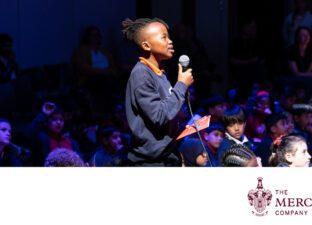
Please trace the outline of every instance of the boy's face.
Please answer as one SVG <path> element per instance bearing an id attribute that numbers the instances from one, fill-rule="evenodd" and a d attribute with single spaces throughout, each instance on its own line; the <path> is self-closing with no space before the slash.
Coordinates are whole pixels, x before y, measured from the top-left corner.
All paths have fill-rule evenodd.
<path id="1" fill-rule="evenodd" d="M 224 133 L 218 130 L 214 130 L 209 133 L 205 133 L 204 137 L 207 143 L 212 146 L 212 147 L 217 149 L 218 148 L 219 148 L 222 141 L 224 137 Z"/>
<path id="2" fill-rule="evenodd" d="M 240 139 L 244 133 L 245 127 L 246 124 L 244 123 L 233 123 L 235 124 L 228 125 L 226 128 L 227 131 L 230 135 L 231 136 L 236 139 Z"/>
<path id="3" fill-rule="evenodd" d="M 310 120 L 312 113 L 302 113 L 301 115 L 297 116 L 295 116 L 295 120 L 301 129 L 305 129 L 309 124 L 310 126 Z"/>
<path id="4" fill-rule="evenodd" d="M 123 146 L 120 132 L 115 131 L 112 135 L 108 137 L 108 143 L 109 147 L 115 151 L 117 151 L 123 148 Z"/>
<path id="5" fill-rule="evenodd" d="M 48 126 L 48 130 L 53 133 L 58 134 L 63 130 L 64 126 L 64 118 L 62 114 L 54 114 L 54 116 L 53 114 L 49 120 Z"/>
<path id="6" fill-rule="evenodd" d="M 170 40 L 167 28 L 162 23 L 158 22 L 153 22 L 143 29 L 142 34 L 143 36 L 142 47 L 145 51 L 149 51 L 153 54 L 157 61 L 168 59 L 172 57 L 174 52 L 172 41 Z"/>
<path id="7" fill-rule="evenodd" d="M 282 119 L 280 120 L 276 123 L 276 124 L 271 127 L 271 130 L 273 134 L 277 137 L 279 136 L 288 134 L 289 129 L 287 119 Z"/>
<path id="8" fill-rule="evenodd" d="M 0 125 L 0 143 L 5 144 L 3 145 L 8 145 L 10 143 L 11 139 L 11 127 L 9 123 L 5 122 L 1 122 Z"/>
<path id="9" fill-rule="evenodd" d="M 209 108 L 209 111 L 210 115 L 217 116 L 215 117 L 221 118 L 224 114 L 225 109 L 226 111 L 226 104 L 224 103 L 220 103 L 222 104 L 219 104 L 213 107 Z"/>

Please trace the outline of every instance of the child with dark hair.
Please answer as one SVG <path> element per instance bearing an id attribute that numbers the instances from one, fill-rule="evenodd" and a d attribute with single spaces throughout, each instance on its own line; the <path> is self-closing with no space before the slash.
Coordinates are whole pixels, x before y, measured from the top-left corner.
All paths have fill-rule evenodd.
<path id="1" fill-rule="evenodd" d="M 307 144 L 304 138 L 300 136 L 294 135 L 283 136 L 280 140 L 275 141 L 272 146 L 272 154 L 270 158 L 270 162 L 269 162 L 271 166 L 286 167 L 309 167 L 310 163 L 311 155 L 308 153 Z"/>
<path id="2" fill-rule="evenodd" d="M 266 130 L 265 121 L 268 116 L 272 113 L 270 107 L 270 96 L 268 92 L 264 91 L 258 91 L 255 96 L 255 103 L 249 113 L 248 113 L 246 125 L 246 129 L 245 133 L 255 145 L 261 143 L 262 140 L 265 136 Z"/>
<path id="3" fill-rule="evenodd" d="M 222 156 L 221 161 L 221 165 L 224 167 L 261 167 L 261 162 L 259 158 L 257 158 L 253 151 L 252 151 L 246 146 L 238 144 L 233 144 Z"/>
<path id="4" fill-rule="evenodd" d="M 219 95 L 214 95 L 202 101 L 202 105 L 205 111 L 204 114 L 205 116 L 206 114 L 211 115 L 210 121 L 213 122 L 221 122 L 224 112 L 226 109 L 226 101 L 224 97 Z"/>
<path id="5" fill-rule="evenodd" d="M 34 154 L 34 166 L 43 166 L 44 161 L 47 155 L 52 151 L 57 148 L 63 148 L 75 151 L 80 153 L 80 150 L 78 144 L 75 140 L 70 138 L 63 133 L 64 125 L 64 113 L 61 109 L 57 108 L 55 104 L 51 102 L 45 102 L 42 107 L 42 112 L 33 120 L 32 125 L 33 130 L 34 134 L 35 143 L 34 143 L 36 151 Z"/>
<path id="6" fill-rule="evenodd" d="M 179 150 L 182 155 L 184 166 L 189 167 L 202 167 L 207 166 L 208 162 L 207 152 L 206 151 L 203 147 L 199 139 L 195 138 L 185 138 L 179 147 Z"/>
<path id="7" fill-rule="evenodd" d="M 252 144 L 247 138 L 244 134 L 246 123 L 246 119 L 245 114 L 243 110 L 240 106 L 236 105 L 231 108 L 226 110 L 222 119 L 226 131 L 225 133 L 225 137 L 222 142 L 219 149 L 217 154 L 217 158 L 219 162 L 219 165 L 221 165 L 221 158 L 224 153 L 233 145 L 235 144 L 244 145 L 252 149 Z"/>
<path id="8" fill-rule="evenodd" d="M 96 150 L 96 152 L 93 156 L 90 163 L 91 166 L 101 167 L 120 166 L 126 166 L 127 164 L 127 151 L 125 147 L 122 142 L 122 139 L 121 134 L 116 128 L 112 127 L 108 127 L 104 128 L 103 127 L 98 129 L 97 133 L 97 137 L 99 146 Z"/>
<path id="9" fill-rule="evenodd" d="M 220 123 L 218 123 L 214 122 L 216 123 L 211 123 L 210 122 L 209 127 L 202 131 L 203 137 L 202 139 L 206 142 L 205 143 L 206 150 L 208 154 L 211 165 L 209 165 L 209 161 L 207 166 L 210 166 L 215 167 L 218 165 L 217 154 L 217 153 L 222 142 L 224 138 L 224 134 L 225 130 L 224 126 Z"/>
<path id="10" fill-rule="evenodd" d="M 58 148 L 49 153 L 45 161 L 44 166 L 45 167 L 82 167 L 86 166 L 82 159 L 80 157 L 77 153 L 73 151 L 68 149 Z"/>
<path id="11" fill-rule="evenodd" d="M 257 156 L 259 156 L 262 160 L 262 165 L 265 167 L 269 166 L 268 162 L 271 154 L 270 146 L 278 137 L 289 134 L 289 129 L 287 119 L 287 114 L 283 112 L 278 112 L 280 113 L 275 113 L 269 116 L 266 121 L 267 133 L 265 137 L 259 146 L 257 147 L 255 152 Z"/>
<path id="12" fill-rule="evenodd" d="M 309 152 L 311 153 L 312 151 L 312 138 L 311 134 L 312 134 L 311 128 L 312 124 L 311 117 L 312 119 L 312 106 L 308 104 L 294 104 L 292 108 L 292 113 L 294 116 L 295 125 L 294 134 L 297 134 L 305 138 L 307 143 Z"/>
<path id="13" fill-rule="evenodd" d="M 30 151 L 26 149 L 16 145 L 11 142 L 11 125 L 9 121 L 5 119 L 0 119 L 0 166 L 6 166 L 4 167 L 14 166 L 12 167 L 30 165 L 30 161 L 31 153 Z"/>
<path id="14" fill-rule="evenodd" d="M 165 60 L 172 58 L 174 52 L 173 45 L 168 33 L 168 25 L 163 21 L 159 19 L 140 18 L 134 21 L 127 19 L 122 22 L 123 28 L 123 33 L 126 39 L 135 43 L 141 51 L 139 62 L 134 66 L 127 84 L 126 97 L 126 113 L 129 126 L 134 136 L 133 148 L 128 155 L 129 160 L 135 165 L 150 166 L 154 164 L 166 166 L 176 166 L 181 165 L 181 161 L 178 156 L 180 154 L 174 154 L 175 149 L 173 140 L 176 135 L 177 125 L 175 119 L 184 103 L 187 89 L 193 82 L 192 70 L 190 68 L 183 73 L 181 64 L 179 67 L 178 78 L 174 87 L 172 87 L 166 76 L 161 64 Z"/>
<path id="15" fill-rule="evenodd" d="M 9 34 L 5 33 L 1 33 L 0 36 L 0 84 L 11 81 L 16 79 L 19 71 L 18 66 L 15 59 L 15 54 L 13 51 L 13 40 L 11 36 Z"/>

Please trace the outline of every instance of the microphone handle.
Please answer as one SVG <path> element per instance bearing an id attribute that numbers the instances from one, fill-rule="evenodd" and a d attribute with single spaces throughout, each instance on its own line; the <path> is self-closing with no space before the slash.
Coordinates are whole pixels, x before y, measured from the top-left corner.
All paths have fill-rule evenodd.
<path id="1" fill-rule="evenodd" d="M 182 72 L 184 72 L 189 68 L 187 66 L 185 67 L 186 66 L 182 66 Z"/>

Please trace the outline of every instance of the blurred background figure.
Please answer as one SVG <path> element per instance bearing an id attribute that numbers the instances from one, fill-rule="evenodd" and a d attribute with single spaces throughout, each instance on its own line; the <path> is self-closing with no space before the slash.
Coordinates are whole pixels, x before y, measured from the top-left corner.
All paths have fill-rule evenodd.
<path id="1" fill-rule="evenodd" d="M 284 20 L 283 29 L 283 35 L 286 47 L 290 46 L 290 45 L 294 44 L 295 40 L 295 32 L 299 26 L 305 26 L 312 30 L 312 16 L 309 10 L 309 7 L 308 0 L 294 0 L 294 10 L 288 14 Z"/>
<path id="2" fill-rule="evenodd" d="M 80 149 L 77 142 L 73 139 L 64 134 L 64 127 L 65 123 L 64 118 L 64 112 L 59 108 L 57 108 L 55 104 L 51 102 L 45 102 L 42 107 L 42 110 L 32 122 L 32 127 L 34 147 L 34 160 L 35 166 L 43 166 L 44 161 L 48 154 L 58 148 L 62 148 L 80 153 Z"/>
<path id="3" fill-rule="evenodd" d="M 17 78 L 19 74 L 19 69 L 16 61 L 16 57 L 13 51 L 13 39 L 9 34 L 5 33 L 1 33 L 0 36 L 0 94 L 1 92 L 0 99 L 0 115 L 7 117 L 16 109 L 16 95 L 13 83 Z"/>
<path id="4" fill-rule="evenodd" d="M 91 26 L 84 29 L 81 36 L 80 46 L 74 50 L 72 58 L 73 69 L 77 88 L 81 96 L 88 99 L 92 111 L 103 111 L 104 109 L 109 107 L 112 99 L 106 97 L 112 95 L 113 91 L 119 87 L 118 84 L 117 79 L 119 75 L 111 53 L 102 45 L 102 35 L 100 29 L 95 26 Z M 105 104 L 102 103 L 104 99 Z"/>
<path id="5" fill-rule="evenodd" d="M 99 128 L 98 131 L 97 135 L 98 143 L 98 147 L 96 150 L 96 152 L 92 158 L 90 162 L 90 166 L 100 167 L 123 166 L 127 166 L 127 150 L 122 141 L 121 133 L 115 128 L 111 127 L 107 127 L 105 128 Z"/>
<path id="6" fill-rule="evenodd" d="M 11 36 L 5 33 L 1 33 L 3 34 L 0 34 L 0 83 L 3 83 L 11 81 L 16 79 L 19 72 L 17 63 L 16 62 L 16 57 L 14 52 L 13 51 L 13 40 Z"/>
<path id="7" fill-rule="evenodd" d="M 11 137 L 12 139 L 11 132 L 11 125 L 9 121 L 5 119 L 0 119 L 0 166 L 8 167 L 13 166 L 13 167 L 20 166 L 26 166 L 31 165 L 31 153 L 29 150 L 16 145 L 11 142 Z"/>
<path id="8" fill-rule="evenodd" d="M 289 73 L 294 76 L 312 77 L 312 55 L 311 34 L 311 30 L 307 27 L 298 27 L 295 33 L 295 40 L 294 44 L 290 46 L 287 50 L 286 55 L 287 64 Z"/>
<path id="9" fill-rule="evenodd" d="M 260 41 L 258 37 L 257 30 L 257 24 L 254 18 L 249 17 L 244 19 L 240 25 L 240 29 L 239 36 L 231 42 L 229 53 L 229 59 L 230 65 L 229 67 L 231 75 L 231 81 L 232 85 L 238 87 L 240 93 L 244 96 L 248 95 L 248 93 L 253 83 L 265 80 L 267 75 L 265 65 L 264 51 L 264 47 Z"/>
<path id="10" fill-rule="evenodd" d="M 66 149 L 58 148 L 49 153 L 46 159 L 45 160 L 44 167 L 82 167 L 86 166 L 82 159 L 80 157 L 77 153 L 68 149 Z"/>
<path id="11" fill-rule="evenodd" d="M 249 139 L 256 145 L 260 143 L 263 139 L 266 133 L 266 129 L 265 122 L 268 116 L 272 114 L 270 103 L 270 96 L 268 92 L 264 91 L 258 91 L 256 94 L 255 99 L 255 103 L 247 114 L 246 130 L 246 134 Z"/>

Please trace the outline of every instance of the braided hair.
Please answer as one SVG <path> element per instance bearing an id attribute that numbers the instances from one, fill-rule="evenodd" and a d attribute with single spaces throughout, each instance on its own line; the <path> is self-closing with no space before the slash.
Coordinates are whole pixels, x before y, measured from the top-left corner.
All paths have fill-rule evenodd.
<path id="1" fill-rule="evenodd" d="M 136 45 L 140 46 L 140 33 L 143 28 L 152 23 L 157 22 L 162 23 L 168 30 L 169 28 L 169 26 L 162 20 L 158 18 L 152 18 L 154 19 L 146 18 L 141 18 L 134 20 L 134 21 L 128 18 L 122 22 L 122 26 L 123 28 L 122 32 L 125 38 L 130 41 L 133 41 Z"/>
<path id="2" fill-rule="evenodd" d="M 280 163 L 283 163 L 290 164 L 285 157 L 286 153 L 290 153 L 295 154 L 295 153 L 297 150 L 297 144 L 300 142 L 306 143 L 306 141 L 302 136 L 296 135 L 290 135 L 282 137 L 280 141 L 275 141 L 271 146 L 272 155 L 270 156 L 269 161 L 269 165 L 272 166 L 276 166 Z"/>
<path id="3" fill-rule="evenodd" d="M 224 153 L 221 158 L 221 162 L 223 167 L 245 167 L 248 162 L 248 161 L 257 156 L 247 147 L 248 146 L 238 144 L 234 144 L 225 152 Z"/>

